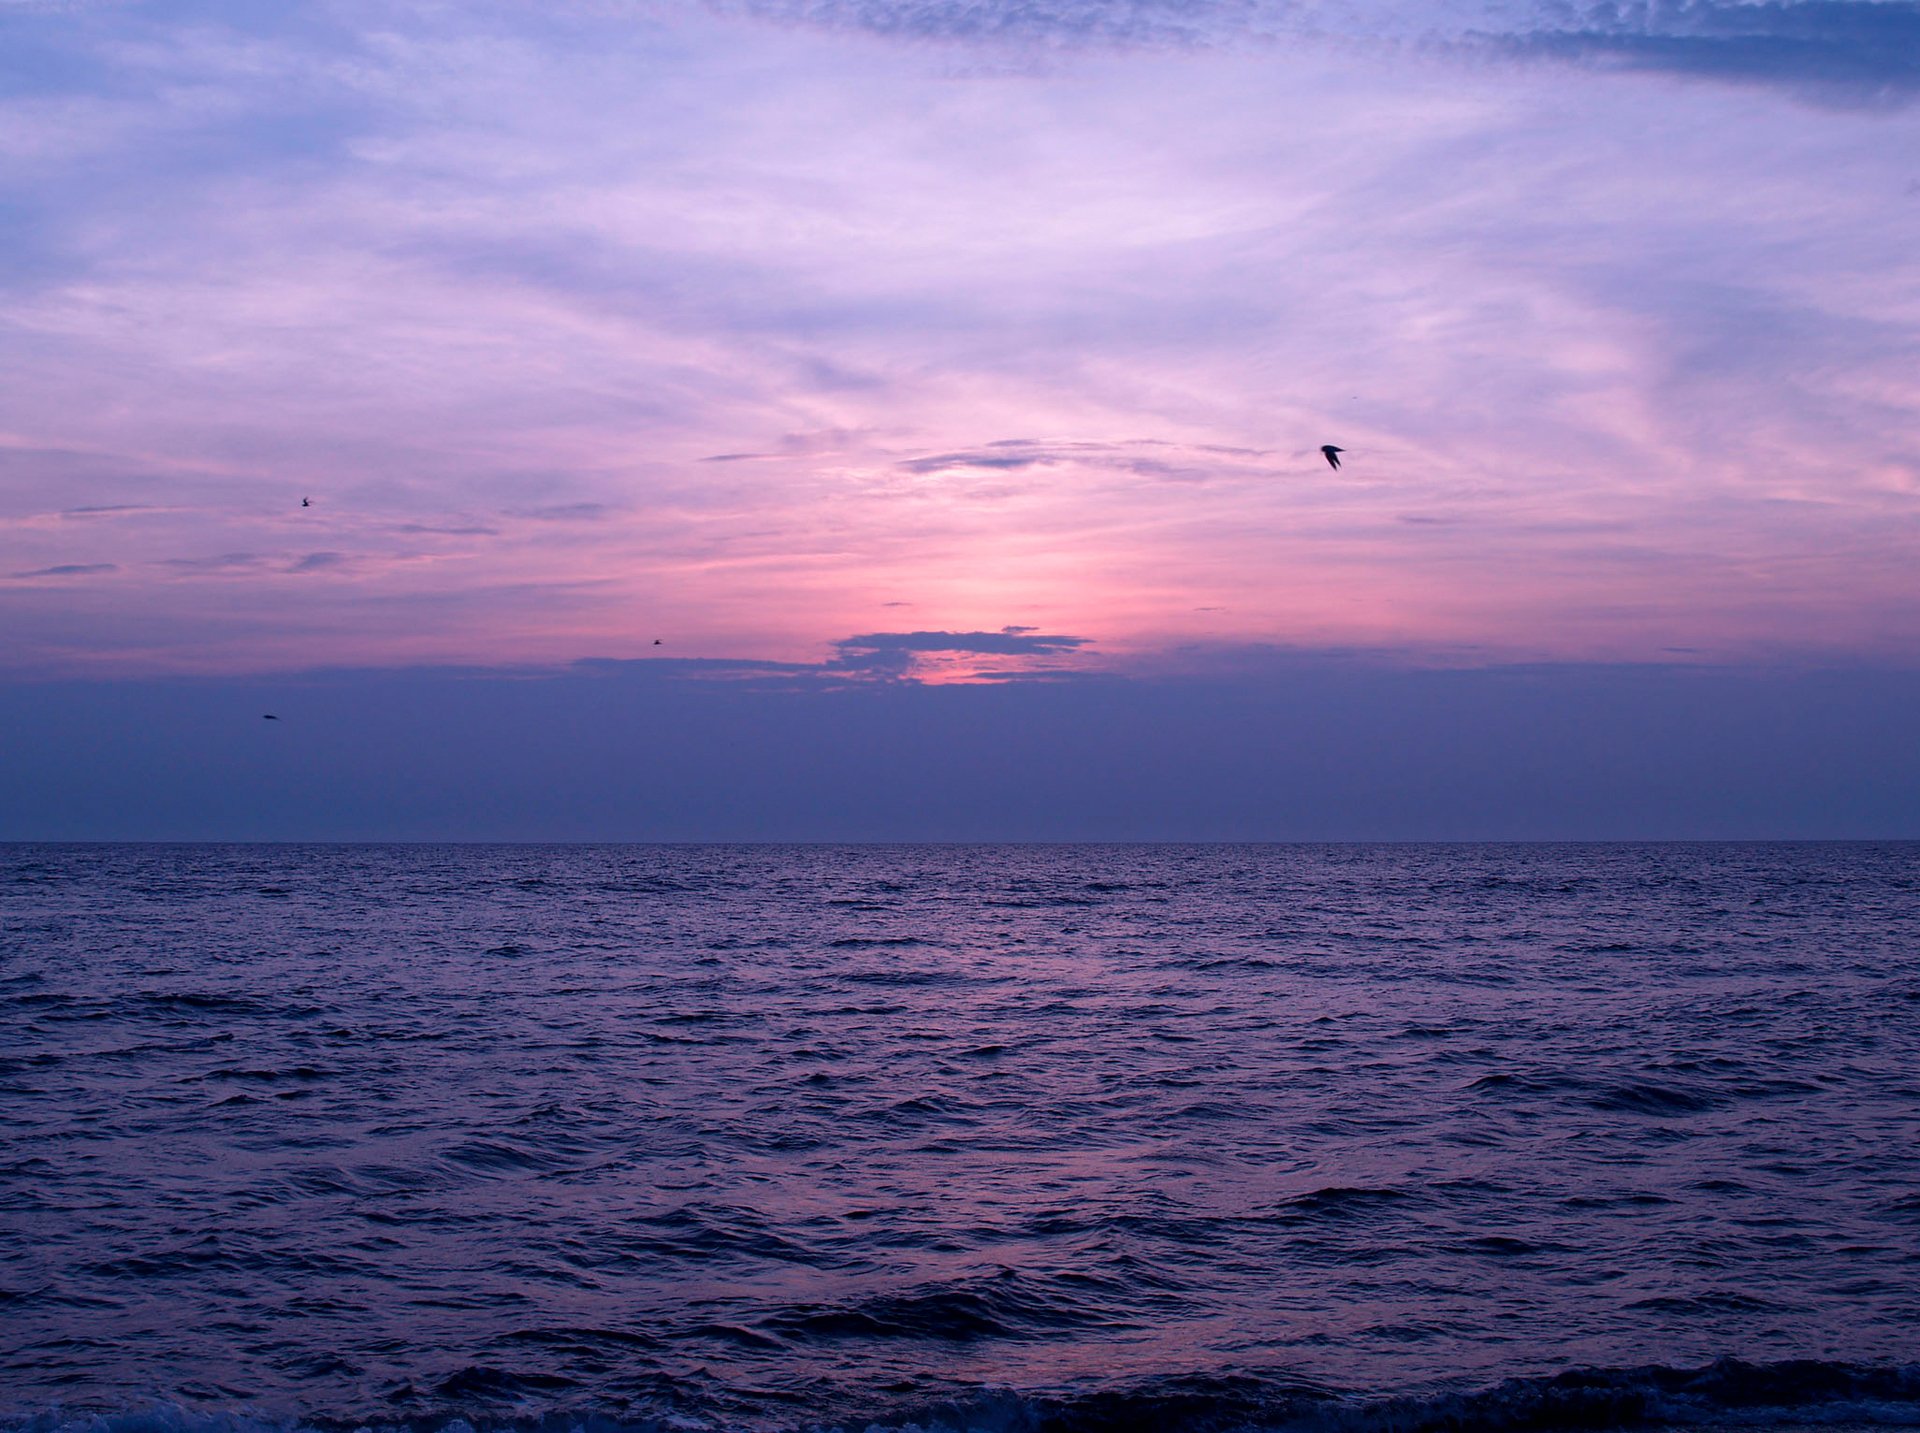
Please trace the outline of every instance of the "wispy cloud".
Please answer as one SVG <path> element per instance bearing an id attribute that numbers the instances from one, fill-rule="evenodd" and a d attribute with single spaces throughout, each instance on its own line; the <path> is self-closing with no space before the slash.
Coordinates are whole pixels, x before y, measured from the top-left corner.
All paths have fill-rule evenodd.
<path id="1" fill-rule="evenodd" d="M 499 536 L 500 529 L 486 525 L 434 524 L 410 522 L 395 524 L 392 531 L 408 535 L 443 536 Z"/>
<path id="2" fill-rule="evenodd" d="M 1288 0 L 1089 0 L 1037 0 L 1031 4 L 1013 0 L 718 0 L 717 9 L 815 25 L 852 28 L 901 38 L 1054 45 L 1191 45 L 1303 23 L 1314 7 Z"/>
<path id="3" fill-rule="evenodd" d="M 1055 460 L 1048 455 L 1039 453 L 1030 454 L 970 453 L 963 452 L 938 455 L 904 461 L 899 465 L 903 470 L 915 473 L 929 473 L 961 468 L 1011 471 L 1044 464 Z"/>
<path id="4" fill-rule="evenodd" d="M 348 562 L 347 554 L 336 551 L 317 551 L 308 553 L 292 562 L 288 567 L 287 571 L 298 574 L 338 569 Z"/>
<path id="5" fill-rule="evenodd" d="M 575 502 L 528 508 L 509 509 L 506 515 L 541 522 L 589 522 L 601 519 L 610 511 L 605 504 L 594 502 Z"/>
<path id="6" fill-rule="evenodd" d="M 160 565 L 190 574 L 205 573 L 210 574 L 233 573 L 259 568 L 268 560 L 257 553 L 232 552 L 206 556 L 162 559 Z"/>
<path id="7" fill-rule="evenodd" d="M 1229 471 L 1248 471 L 1246 460 L 1260 461 L 1270 455 L 1256 451 L 1213 444 L 1177 444 L 1155 439 L 1049 442 L 1027 439 L 991 441 L 978 450 L 943 453 L 903 460 L 898 464 L 902 471 L 920 475 L 969 470 L 1008 472 L 1069 465 L 1172 481 L 1202 481 Z"/>
<path id="8" fill-rule="evenodd" d="M 173 666 L 634 656 L 665 635 L 675 653 L 917 673 L 1093 662 L 1091 653 L 835 648 L 821 632 L 885 634 L 901 602 L 925 632 L 994 635 L 1014 615 L 1048 633 L 1097 633 L 1103 663 L 1218 641 L 1635 660 L 1678 646 L 1706 652 L 1920 650 L 1912 573 L 1920 539 L 1920 265 L 1910 241 L 1916 108 L 1782 104 L 1815 80 L 1863 97 L 1904 93 L 1911 3 L 1703 5 L 1005 2 L 803 5 L 721 20 L 701 6 L 417 6 L 372 24 L 351 6 L 302 19 L 187 0 L 167 11 L 8 12 L 45 61 L 0 101 L 0 200 L 21 221 L 0 238 L 0 571 L 114 566 L 113 582 L 22 582 L 8 591 L 10 651 Z M 1763 84 L 1695 84 L 1752 72 L 1763 51 L 1779 61 Z"/>
<path id="9" fill-rule="evenodd" d="M 9 575 L 16 579 L 35 579 L 94 575 L 118 571 L 117 565 L 110 563 L 91 563 L 87 564 L 60 564 L 37 569 L 15 572 Z"/>

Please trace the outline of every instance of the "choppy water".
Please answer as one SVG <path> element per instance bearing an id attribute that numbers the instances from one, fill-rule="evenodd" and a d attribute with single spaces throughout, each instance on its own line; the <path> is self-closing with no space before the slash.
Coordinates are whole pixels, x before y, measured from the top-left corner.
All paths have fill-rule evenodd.
<path id="1" fill-rule="evenodd" d="M 41 1427 L 100 1411 L 117 1427 L 286 1419 L 404 1424 L 592 1419 L 746 1427 L 922 1421 L 975 1427 L 1526 1426 L 1681 1421 L 1920 1420 L 1920 844 L 1338 847 L 0 847 L 0 1415 Z"/>

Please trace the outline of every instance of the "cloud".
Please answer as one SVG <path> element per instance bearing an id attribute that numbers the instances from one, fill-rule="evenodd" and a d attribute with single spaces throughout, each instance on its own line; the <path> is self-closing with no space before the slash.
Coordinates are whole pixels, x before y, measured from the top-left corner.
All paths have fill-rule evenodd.
<path id="1" fill-rule="evenodd" d="M 1286 0 L 1246 3 L 1223 0 L 835 0 L 833 0 L 718 0 L 715 9 L 798 23 L 863 30 L 882 35 L 909 39 L 1079 46 L 1191 45 L 1209 42 L 1256 25 L 1266 28 L 1302 17 L 1308 6 Z"/>
<path id="2" fill-rule="evenodd" d="M 28 579 L 90 575 L 118 571 L 117 563 L 93 563 L 89 564 L 63 564 L 9 574 L 14 579 Z"/>
<path id="3" fill-rule="evenodd" d="M 291 564 L 287 569 L 290 573 L 304 573 L 334 569 L 344 565 L 347 561 L 346 555 L 336 551 L 316 551 L 307 554 Z"/>
<path id="4" fill-rule="evenodd" d="M 1516 656 L 1641 658 L 1677 643 L 1712 652 L 1914 650 L 1915 346 L 1911 112 L 1798 110 L 1732 87 L 1602 75 L 1649 36 L 1685 39 L 1694 58 L 1766 39 L 1870 62 L 1860 24 L 1908 25 L 1913 5 L 1594 6 L 1108 1 L 794 7 L 799 23 L 719 23 L 692 2 L 638 26 L 623 0 L 511 7 L 330 8 L 327 36 L 296 27 L 247 38 L 247 6 L 176 27 L 135 6 L 104 30 L 31 24 L 52 57 L 36 81 L 74 120 L 57 126 L 0 96 L 0 135 L 89 133 L 86 157 L 16 172 L 57 270 L 38 269 L 0 238 L 4 570 L 117 562 L 115 583 L 42 581 L 9 590 L 7 658 L 202 666 L 634 656 L 658 631 L 676 652 L 806 660 L 828 635 L 899 624 L 967 635 L 1020 615 L 1052 632 L 1099 632 L 1102 657 L 1207 639 L 1489 647 Z M 920 650 L 848 646 L 835 670 L 970 671 L 1085 662 L 1068 654 Z M 1052 57 L 1028 68 L 949 44 L 876 44 L 845 29 L 1008 37 Z M 289 74 L 325 143 L 269 129 Z M 309 584 L 284 575 L 317 542 L 355 563 Z M 1175 37 L 1159 50 L 1093 52 L 1091 36 Z M 1290 26 L 1329 43 L 1239 43 Z M 834 372 L 884 375 L 884 390 L 832 386 Z M 1313 450 L 1329 440 L 1352 454 L 1338 475 Z M 61 521 L 149 503 L 137 520 Z"/>
<path id="5" fill-rule="evenodd" d="M 1905 103 L 1920 92 L 1920 4 L 1907 0 L 1785 0 L 1781 3 L 1723 3 L 1719 0 L 1656 0 L 1649 4 L 1592 4 L 1560 23 L 1488 38 L 1495 47 L 1522 58 L 1547 58 L 1753 84 L 1782 85 L 1807 98 L 1847 106 Z"/>
<path id="6" fill-rule="evenodd" d="M 976 453 L 950 453 L 901 462 L 900 467 L 906 471 L 921 474 L 956 468 L 968 468 L 998 470 L 1015 470 L 1056 461 L 1051 455 L 1043 454 L 1011 455 Z"/>
<path id="7" fill-rule="evenodd" d="M 900 470 L 919 476 L 958 471 L 1016 471 L 1037 467 L 1073 466 L 1163 480 L 1204 481 L 1227 468 L 1269 455 L 1257 450 L 1214 444 L 1180 444 L 1158 439 L 1104 440 L 1045 442 L 1029 439 L 1002 439 L 983 444 L 977 449 L 947 452 L 900 461 Z"/>
<path id="8" fill-rule="evenodd" d="M 1905 101 L 1920 90 L 1920 3 L 1910 0 L 1605 0 L 1582 4 L 1543 0 L 1517 6 L 1492 0 L 1394 5 L 1358 0 L 1336 5 L 1295 0 L 720 0 L 715 8 L 812 26 L 860 30 L 889 37 L 1050 51 L 1075 49 L 1218 48 L 1323 42 L 1416 50 L 1487 50 L 1517 59 L 1586 63 L 1784 87 L 1823 102 L 1857 105 Z"/>
<path id="9" fill-rule="evenodd" d="M 835 644 L 836 656 L 826 664 L 828 669 L 895 678 L 913 676 L 926 656 L 975 655 L 1044 657 L 1069 654 L 1090 644 L 1091 638 L 1037 634 L 1032 627 L 1009 627 L 997 632 L 922 631 L 899 633 L 875 633 L 845 638 Z M 1002 678 L 1025 674 L 1024 669 L 983 669 L 972 667 L 967 675 Z"/>
<path id="10" fill-rule="evenodd" d="M 1920 746 L 1911 739 L 1920 675 L 1910 668 L 1717 669 L 1688 662 L 1441 669 L 1244 652 L 1212 673 L 940 686 L 786 677 L 791 670 L 735 663 L 730 681 L 664 662 L 595 662 L 548 670 L 443 667 L 0 684 L 8 759 L 0 762 L 0 839 L 563 840 L 1224 840 L 1913 837 L 1920 834 Z M 299 759 L 259 723 L 263 710 L 298 724 Z M 633 760 L 636 730 L 663 759 Z"/>
<path id="11" fill-rule="evenodd" d="M 161 565 L 188 573 L 229 573 L 246 571 L 257 567 L 266 560 L 261 555 L 247 552 L 231 552 L 222 554 L 191 558 L 173 558 L 161 560 Z"/>
<path id="12" fill-rule="evenodd" d="M 606 516 L 610 510 L 605 504 L 597 502 L 575 502 L 509 510 L 509 516 L 545 522 L 594 521 Z"/>

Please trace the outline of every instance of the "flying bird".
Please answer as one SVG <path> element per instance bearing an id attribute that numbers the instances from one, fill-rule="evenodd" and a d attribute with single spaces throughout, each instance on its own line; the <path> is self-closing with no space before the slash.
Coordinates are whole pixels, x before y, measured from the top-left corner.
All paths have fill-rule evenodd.
<path id="1" fill-rule="evenodd" d="M 658 646 L 663 644 L 661 639 L 654 639 L 652 645 Z"/>
<path id="2" fill-rule="evenodd" d="M 267 714 L 263 714 L 263 720 L 272 721 L 276 721 L 280 719 L 274 714 L 269 713 Z"/>
<path id="3" fill-rule="evenodd" d="M 310 498 L 304 497 L 301 500 L 301 508 L 309 508 L 311 505 Z"/>
<path id="4" fill-rule="evenodd" d="M 1320 450 L 1332 469 L 1337 470 L 1342 466 L 1338 455 L 1344 450 L 1338 446 L 1327 444 L 1321 446 Z"/>

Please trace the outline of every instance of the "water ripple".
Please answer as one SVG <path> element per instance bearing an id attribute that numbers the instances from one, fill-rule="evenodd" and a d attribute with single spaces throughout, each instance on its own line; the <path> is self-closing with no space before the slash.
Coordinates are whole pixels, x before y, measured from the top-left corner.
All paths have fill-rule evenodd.
<path id="1" fill-rule="evenodd" d="M 1920 981 L 1920 846 L 1254 847 L 0 847 L 0 1423 L 31 1433 L 263 1433 L 270 1428 L 441 1430 L 451 1417 L 526 1433 L 625 1428 L 1422 1429 L 1920 1423 Z"/>

